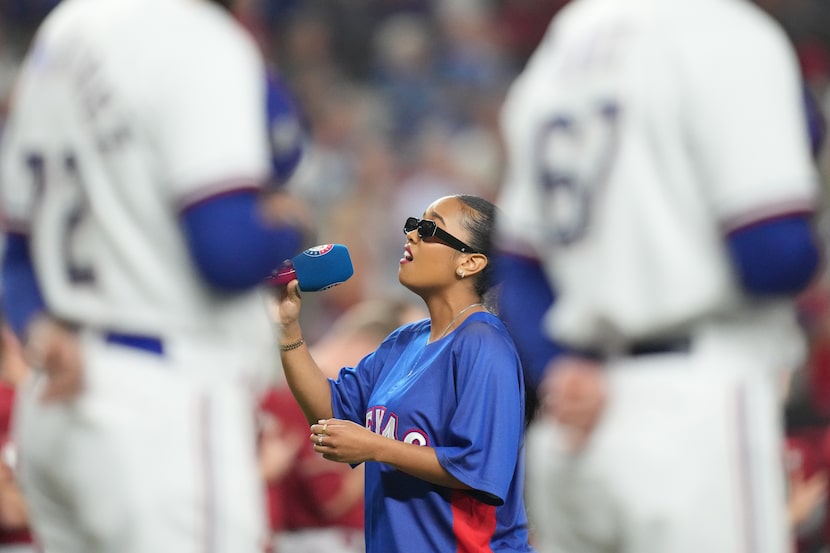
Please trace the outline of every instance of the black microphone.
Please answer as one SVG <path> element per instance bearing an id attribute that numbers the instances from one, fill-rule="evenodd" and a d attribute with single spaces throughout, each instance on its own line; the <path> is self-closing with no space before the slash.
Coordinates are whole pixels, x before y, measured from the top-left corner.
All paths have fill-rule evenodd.
<path id="1" fill-rule="evenodd" d="M 300 291 L 321 291 L 345 282 L 353 275 L 353 266 L 347 247 L 340 244 L 323 244 L 305 250 L 291 259 L 286 261 L 266 278 L 265 283 L 270 286 L 283 286 L 296 278 L 299 282 Z"/>

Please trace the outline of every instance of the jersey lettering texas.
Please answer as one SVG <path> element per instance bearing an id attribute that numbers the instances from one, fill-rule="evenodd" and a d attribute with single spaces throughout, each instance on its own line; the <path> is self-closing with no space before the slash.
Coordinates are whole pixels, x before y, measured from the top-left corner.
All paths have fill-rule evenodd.
<path id="1" fill-rule="evenodd" d="M 392 439 L 398 440 L 397 434 L 398 418 L 393 412 L 389 412 L 384 406 L 375 406 L 368 409 L 366 413 L 365 423 L 365 427 L 373 432 Z M 429 445 L 429 441 L 426 432 L 418 429 L 411 429 L 403 432 L 403 438 L 399 440 L 405 443 L 409 443 L 424 446 Z"/>

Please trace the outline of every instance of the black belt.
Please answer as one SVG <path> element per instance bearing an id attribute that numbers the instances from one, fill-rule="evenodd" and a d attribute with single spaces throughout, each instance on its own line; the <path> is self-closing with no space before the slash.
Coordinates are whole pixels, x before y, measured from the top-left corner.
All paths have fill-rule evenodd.
<path id="1" fill-rule="evenodd" d="M 625 354 L 633 356 L 675 353 L 685 353 L 690 351 L 691 347 L 691 338 L 687 336 L 685 337 L 679 337 L 663 340 L 636 342 L 632 344 L 626 349 Z"/>
<path id="2" fill-rule="evenodd" d="M 649 355 L 680 353 L 688 353 L 691 349 L 691 338 L 687 336 L 660 339 L 637 341 L 622 345 L 622 346 L 604 349 L 600 348 L 582 348 L 578 347 L 565 349 L 575 354 L 593 359 L 602 360 L 612 357 L 633 357 Z"/>
<path id="3" fill-rule="evenodd" d="M 104 338 L 107 343 L 133 348 L 157 355 L 164 355 L 164 344 L 161 338 L 155 336 L 132 334 L 110 331 L 104 333 Z"/>

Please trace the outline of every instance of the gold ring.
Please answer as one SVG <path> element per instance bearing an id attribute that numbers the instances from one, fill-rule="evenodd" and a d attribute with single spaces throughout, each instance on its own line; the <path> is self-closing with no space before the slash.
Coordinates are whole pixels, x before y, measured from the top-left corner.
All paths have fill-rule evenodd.
<path id="1" fill-rule="evenodd" d="M 321 434 L 319 435 L 318 436 L 317 445 L 320 446 L 324 445 L 323 444 L 323 435 Z"/>
<path id="2" fill-rule="evenodd" d="M 322 427 L 322 429 L 321 434 L 324 435 L 326 434 L 327 424 L 328 423 L 324 423 Z"/>

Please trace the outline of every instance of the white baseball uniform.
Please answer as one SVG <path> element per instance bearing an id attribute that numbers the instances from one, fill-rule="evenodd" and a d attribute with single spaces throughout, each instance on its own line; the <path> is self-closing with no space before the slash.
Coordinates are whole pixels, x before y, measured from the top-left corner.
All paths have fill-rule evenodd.
<path id="1" fill-rule="evenodd" d="M 143 553 L 164 551 L 258 553 L 265 535 L 262 491 L 256 467 L 253 416 L 259 389 L 277 360 L 269 321 L 258 293 L 220 294 L 200 279 L 180 228 L 180 211 L 199 201 L 228 191 L 261 186 L 269 172 L 269 149 L 265 127 L 265 65 L 255 44 L 227 12 L 212 2 L 189 0 L 66 0 L 43 23 L 24 64 L 4 136 L 2 156 L 2 205 L 9 227 L 29 233 L 34 267 L 51 314 L 78 325 L 85 363 L 85 389 L 78 399 L 67 404 L 41 404 L 36 397 L 41 381 L 22 394 L 18 420 L 23 486 L 31 505 L 34 526 L 49 551 Z"/>
<path id="2" fill-rule="evenodd" d="M 801 88 L 795 56 L 782 30 L 756 7 L 743 0 L 576 0 L 560 12 L 507 98 L 501 115 L 510 163 L 499 203 L 504 213 L 500 228 L 505 247 L 540 258 L 558 296 L 545 321 L 551 337 L 565 345 L 601 351 L 608 356 L 609 405 L 585 452 L 573 456 L 565 451 L 558 428 L 546 421 L 539 421 L 528 437 L 528 508 L 541 552 L 786 552 L 787 538 L 777 391 L 781 370 L 795 367 L 805 350 L 789 299 L 760 301 L 741 291 L 724 241 L 728 231 L 775 216 L 814 209 L 818 193 L 801 106 Z M 640 342 L 682 343 L 688 338 L 689 350 L 661 355 L 624 355 Z"/>

